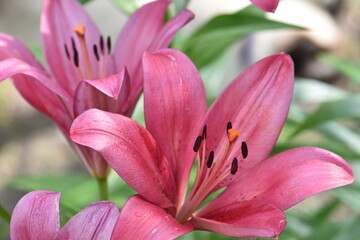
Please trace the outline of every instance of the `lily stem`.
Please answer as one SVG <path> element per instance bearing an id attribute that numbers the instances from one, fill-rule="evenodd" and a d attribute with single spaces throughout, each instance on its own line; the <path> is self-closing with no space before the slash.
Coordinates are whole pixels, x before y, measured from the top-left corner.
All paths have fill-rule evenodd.
<path id="1" fill-rule="evenodd" d="M 6 222 L 9 224 L 10 224 L 11 216 L 0 203 L 0 218 L 1 218 Z"/>
<path id="2" fill-rule="evenodd" d="M 97 178 L 99 188 L 100 200 L 109 200 L 108 188 L 108 184 L 107 177 L 103 178 Z"/>

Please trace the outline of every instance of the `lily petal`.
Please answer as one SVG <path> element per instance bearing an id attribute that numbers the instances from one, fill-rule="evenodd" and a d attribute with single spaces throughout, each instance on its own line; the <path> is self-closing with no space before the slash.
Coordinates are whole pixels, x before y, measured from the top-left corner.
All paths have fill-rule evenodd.
<path id="1" fill-rule="evenodd" d="M 133 239 L 142 240 L 173 239 L 190 232 L 193 230 L 193 226 L 189 222 L 183 225 L 177 222 L 173 217 L 157 206 L 150 203 L 137 196 L 133 196 L 127 201 L 122 210 L 113 232 L 112 240 Z"/>
<path id="2" fill-rule="evenodd" d="M 220 152 L 223 145 L 227 144 L 227 126 L 228 122 L 232 122 L 232 127 L 240 132 L 239 138 L 235 144 L 234 149 L 228 159 L 232 159 L 235 157 L 239 159 L 239 169 L 245 169 L 253 166 L 265 159 L 270 153 L 276 142 L 287 116 L 292 96 L 294 80 L 293 62 L 288 55 L 281 53 L 262 59 L 251 66 L 229 84 L 212 106 L 209 111 L 206 117 L 206 123 L 208 132 L 206 141 L 207 157 L 210 151 L 215 151 L 215 158 Z M 246 142 L 248 147 L 248 155 L 244 160 L 241 151 L 242 140 Z M 218 189 L 226 185 L 235 178 L 231 175 L 216 188 Z"/>
<path id="3" fill-rule="evenodd" d="M 0 60 L 3 60 L 7 58 L 16 58 L 21 60 L 29 64 L 30 65 L 42 70 L 43 71 L 45 71 L 43 67 L 36 59 L 32 52 L 23 44 L 19 41 L 13 37 L 11 36 L 0 32 Z"/>
<path id="4" fill-rule="evenodd" d="M 116 205 L 111 202 L 104 201 L 92 204 L 87 207 L 68 221 L 55 238 L 59 240 L 66 239 L 110 239 L 114 227 L 119 215 L 119 211 Z"/>
<path id="5" fill-rule="evenodd" d="M 74 105 L 74 115 L 77 116 L 86 110 L 93 108 L 97 108 L 111 112 L 118 113 L 122 114 L 126 112 L 126 103 L 129 90 L 129 78 L 127 73 L 124 69 L 119 73 L 102 79 L 90 80 L 85 80 L 80 82 L 75 92 Z"/>
<path id="6" fill-rule="evenodd" d="M 261 201 L 269 202 L 280 209 L 284 210 L 317 193 L 330 189 L 349 184 L 354 181 L 353 173 L 349 165 L 340 157 L 333 153 L 323 149 L 312 147 L 302 147 L 289 150 L 276 155 L 247 170 L 240 174 L 239 178 L 234 182 L 214 200 L 208 204 L 201 210 L 201 214 L 205 214 L 211 212 L 213 208 L 217 208 L 227 206 L 237 202 L 255 199 Z"/>
<path id="7" fill-rule="evenodd" d="M 85 24 L 85 40 L 87 47 L 87 53 L 93 53 L 93 44 L 98 44 L 100 35 L 100 33 L 92 20 L 80 4 L 75 0 L 46 0 L 44 6 L 41 18 L 41 28 L 43 48 L 46 60 L 52 73 L 64 89 L 66 89 L 69 93 L 73 93 L 77 85 L 78 81 L 83 79 L 76 79 L 76 69 L 71 61 L 67 57 L 65 49 L 65 44 L 70 52 L 72 44 L 71 39 L 72 37 L 78 50 L 80 63 L 84 61 L 84 54 L 81 49 L 79 40 L 73 29 L 80 24 Z M 90 58 L 92 69 L 98 69 L 96 59 L 95 58 Z"/>
<path id="8" fill-rule="evenodd" d="M 70 126 L 70 117 L 64 112 L 64 107 L 71 105 L 72 101 L 66 92 L 65 92 L 51 80 L 47 74 L 43 70 L 28 64 L 19 59 L 9 58 L 0 62 L 0 81 L 8 78 L 12 78 L 14 84 L 23 97 L 34 107 L 54 120 L 59 126 L 64 133 L 67 132 Z M 62 104 L 59 100 L 59 96 L 63 100 Z"/>
<path id="9" fill-rule="evenodd" d="M 27 194 L 19 200 L 13 212 L 10 227 L 10 235 L 12 240 L 36 239 L 43 240 L 52 239 L 55 234 L 60 230 L 59 203 L 60 193 L 56 193 L 48 191 L 35 191 Z"/>
<path id="10" fill-rule="evenodd" d="M 230 206 L 217 209 L 205 215 L 197 216 L 192 217 L 191 223 L 194 225 L 195 229 L 202 230 L 206 230 L 237 238 L 252 238 L 263 237 L 274 238 L 278 236 L 286 225 L 285 216 L 279 209 L 267 203 L 256 201 L 247 201 L 232 204 Z"/>
<path id="11" fill-rule="evenodd" d="M 106 112 L 95 109 L 92 109 L 85 112 L 75 119 L 70 131 L 71 139 L 77 143 L 92 148 L 101 153 L 104 158 L 113 169 L 133 188 L 150 201 L 164 208 L 173 207 L 176 189 L 173 175 L 166 159 L 162 154 L 157 144 L 149 132 L 143 127 L 132 119 L 116 114 Z"/>
<path id="12" fill-rule="evenodd" d="M 138 88 L 142 83 L 141 79 L 135 79 L 133 77 L 141 62 L 140 60 L 145 50 L 147 50 L 160 31 L 163 25 L 166 9 L 169 3 L 169 0 L 157 0 L 159 1 L 150 2 L 139 9 L 130 17 L 119 36 L 115 47 L 114 54 L 116 65 L 120 70 L 126 66 L 131 79 L 131 86 Z"/>
<path id="13" fill-rule="evenodd" d="M 164 17 L 169 1 L 167 0 L 158 0 L 145 5 L 133 14 L 123 29 L 117 41 L 114 54 L 117 68 L 121 69 L 126 66 L 130 76 L 131 82 L 131 91 L 129 97 L 131 102 L 132 110 L 134 108 L 142 90 L 143 84 L 143 74 L 140 60 L 145 50 L 146 51 L 154 51 L 168 46 L 172 40 L 177 31 L 195 16 L 188 10 L 184 10 L 170 20 L 164 25 Z M 129 111 L 130 115 L 132 111 Z"/>
<path id="14" fill-rule="evenodd" d="M 279 0 L 251 0 L 251 2 L 258 6 L 261 9 L 268 12 L 275 12 L 276 9 L 279 3 Z"/>
<path id="15" fill-rule="evenodd" d="M 13 58 L 8 58 L 0 62 L 0 79 L 3 80 L 12 77 L 17 74 L 21 74 L 25 75 L 34 79 L 44 87 L 45 87 L 52 92 L 60 97 L 67 102 L 71 102 L 71 98 L 67 93 L 63 91 L 61 87 L 60 87 L 50 79 L 46 72 L 36 67 L 32 66 L 25 62 L 19 59 Z"/>
<path id="16" fill-rule="evenodd" d="M 178 14 L 172 18 L 163 26 L 161 30 L 158 34 L 156 38 L 151 45 L 149 49 L 149 51 L 154 51 L 160 49 L 165 48 L 170 44 L 178 30 L 180 29 L 190 21 L 194 18 L 195 15 L 190 11 L 186 9 L 184 9 Z"/>
<path id="17" fill-rule="evenodd" d="M 143 58 L 144 74 L 144 106 L 146 125 L 149 132 L 153 135 L 167 159 L 170 161 L 172 169 L 175 174 L 180 196 L 184 196 L 186 192 L 187 180 L 196 154 L 193 150 L 193 145 L 200 131 L 207 109 L 206 96 L 204 87 L 200 76 L 192 62 L 185 55 L 179 51 L 170 49 L 161 50 L 153 54 L 149 53 L 145 53 Z"/>

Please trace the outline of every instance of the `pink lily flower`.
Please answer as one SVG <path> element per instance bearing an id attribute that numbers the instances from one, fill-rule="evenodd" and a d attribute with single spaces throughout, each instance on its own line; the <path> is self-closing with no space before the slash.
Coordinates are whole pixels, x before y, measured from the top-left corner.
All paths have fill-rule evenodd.
<path id="1" fill-rule="evenodd" d="M 279 0 L 249 0 L 254 4 L 258 6 L 258 7 L 264 11 L 271 12 L 275 12 L 276 9 L 279 3 Z"/>
<path id="2" fill-rule="evenodd" d="M 35 191 L 27 194 L 19 201 L 14 209 L 10 225 L 10 235 L 12 240 L 47 240 L 52 239 L 60 240 L 91 239 L 96 240 L 145 239 L 166 239 L 175 238 L 185 233 L 189 232 L 192 228 L 190 224 L 186 225 L 182 225 L 174 220 L 163 210 L 137 196 L 131 197 L 125 204 L 123 209 L 120 214 L 117 207 L 114 203 L 107 201 L 96 202 L 88 206 L 73 217 L 60 229 L 60 222 L 59 203 L 60 193 L 48 191 Z M 156 217 L 152 217 L 152 212 L 156 212 Z"/>
<path id="3" fill-rule="evenodd" d="M 145 53 L 143 58 L 144 74 L 144 92 L 146 129 L 127 117 L 94 109 L 86 111 L 74 121 L 70 134 L 73 141 L 99 151 L 112 168 L 132 187 L 146 199 L 164 209 L 180 223 L 191 223 L 195 229 L 211 231 L 234 237 L 245 238 L 278 236 L 286 225 L 284 210 L 317 193 L 353 182 L 353 173 L 348 164 L 339 156 L 326 150 L 313 147 L 302 147 L 293 149 L 268 157 L 274 146 L 287 116 L 293 92 L 293 64 L 291 58 L 283 53 L 271 56 L 257 62 L 236 78 L 222 93 L 208 111 L 204 88 L 200 76 L 192 62 L 181 52 L 169 48 L 155 53 Z M 196 179 L 187 195 L 190 172 L 195 159 L 197 159 L 197 168 Z M 209 194 L 223 190 L 215 199 L 203 205 Z"/>
<path id="4" fill-rule="evenodd" d="M 38 110 L 50 117 L 56 123 L 80 157 L 91 174 L 100 179 L 105 178 L 109 171 L 109 167 L 99 154 L 87 148 L 74 144 L 70 140 L 68 131 L 74 118 L 85 110 L 94 107 L 113 112 L 131 116 L 142 89 L 142 75 L 141 60 L 144 50 L 151 51 L 168 46 L 176 32 L 185 24 L 193 18 L 193 14 L 186 9 L 164 24 L 164 17 L 169 1 L 165 0 L 160 0 L 147 4 L 133 14 L 120 34 L 114 48 L 112 46 L 110 37 L 104 38 L 77 0 L 46 0 L 41 18 L 41 29 L 44 54 L 51 74 L 47 72 L 24 45 L 11 36 L 0 32 L 0 81 L 8 78 L 12 78 L 14 85 L 26 100 Z"/>

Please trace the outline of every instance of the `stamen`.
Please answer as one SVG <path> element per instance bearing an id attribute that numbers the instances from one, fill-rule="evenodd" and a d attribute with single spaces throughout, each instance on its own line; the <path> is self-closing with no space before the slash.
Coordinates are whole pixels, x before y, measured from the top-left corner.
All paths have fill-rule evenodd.
<path id="1" fill-rule="evenodd" d="M 229 129 L 232 129 L 232 122 L 229 121 L 227 124 L 227 131 L 228 133 Z"/>
<path id="2" fill-rule="evenodd" d="M 231 169 L 230 173 L 233 175 L 238 171 L 238 159 L 236 158 L 234 158 L 232 162 Z"/>
<path id="3" fill-rule="evenodd" d="M 202 140 L 202 136 L 198 136 L 196 139 L 195 143 L 193 148 L 194 152 L 198 152 L 199 149 L 201 145 Z"/>
<path id="4" fill-rule="evenodd" d="M 248 150 L 247 145 L 245 141 L 243 141 L 241 147 L 242 155 L 244 159 L 248 156 Z"/>
<path id="5" fill-rule="evenodd" d="M 73 28 L 73 31 L 80 37 L 84 37 L 85 33 L 85 26 L 84 24 L 81 24 L 77 25 L 77 26 Z"/>
<path id="6" fill-rule="evenodd" d="M 73 51 L 73 60 L 76 67 L 79 67 L 79 57 L 78 52 L 76 48 L 75 42 L 73 38 L 71 38 L 72 47 Z"/>
<path id="7" fill-rule="evenodd" d="M 76 47 L 75 42 L 73 37 L 71 37 L 72 48 L 75 53 Z"/>
<path id="8" fill-rule="evenodd" d="M 214 158 L 214 151 L 211 151 L 209 154 L 209 156 L 207 162 L 207 168 L 211 168 Z"/>
<path id="9" fill-rule="evenodd" d="M 70 60 L 71 59 L 70 56 L 68 49 L 66 44 L 64 44 L 64 47 L 67 59 Z"/>
<path id="10" fill-rule="evenodd" d="M 104 55 L 104 40 L 102 35 L 100 35 L 100 39 L 99 42 L 101 54 Z"/>
<path id="11" fill-rule="evenodd" d="M 73 58 L 75 66 L 78 67 L 79 67 L 79 58 L 77 50 L 75 49 Z"/>
<path id="12" fill-rule="evenodd" d="M 236 141 L 239 136 L 240 136 L 240 132 L 236 130 L 231 128 L 232 129 L 228 129 L 228 138 L 230 142 L 232 142 Z"/>
<path id="13" fill-rule="evenodd" d="M 205 140 L 207 136 L 207 127 L 205 124 L 203 130 L 202 135 L 202 139 Z"/>
<path id="14" fill-rule="evenodd" d="M 107 46 L 108 54 L 110 54 L 111 50 L 111 39 L 109 35 L 107 38 Z"/>
<path id="15" fill-rule="evenodd" d="M 76 34 L 77 34 L 78 38 L 84 58 L 85 62 L 86 76 L 87 79 L 92 79 L 92 74 L 90 60 L 88 51 L 85 39 L 85 26 L 84 24 L 80 24 L 73 29 Z"/>
<path id="16" fill-rule="evenodd" d="M 93 51 L 97 61 L 101 60 L 100 59 L 99 57 L 97 45 L 94 44 L 93 47 Z"/>

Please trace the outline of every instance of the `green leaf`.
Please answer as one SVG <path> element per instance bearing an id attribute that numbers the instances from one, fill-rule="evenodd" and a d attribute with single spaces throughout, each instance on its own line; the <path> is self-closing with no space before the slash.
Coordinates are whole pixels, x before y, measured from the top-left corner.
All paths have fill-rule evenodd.
<path id="1" fill-rule="evenodd" d="M 359 215 L 351 221 L 345 226 L 341 229 L 340 233 L 335 236 L 334 239 L 335 240 L 349 240 L 360 239 L 360 227 L 359 229 L 360 223 L 360 215 Z"/>
<path id="2" fill-rule="evenodd" d="M 360 119 L 360 95 L 355 95 L 343 99 L 326 103 L 322 105 L 315 111 L 308 115 L 308 116 L 299 126 L 294 132 L 291 136 L 294 136 L 304 130 L 316 127 L 321 124 L 331 120 L 340 119 L 346 119 L 350 118 L 355 119 Z"/>
<path id="3" fill-rule="evenodd" d="M 334 122 L 329 122 L 320 125 L 317 128 L 321 133 L 327 137 L 327 139 L 331 141 L 331 145 L 332 147 L 338 143 L 342 144 L 343 146 L 342 152 L 336 151 L 335 152 L 339 154 L 345 158 L 348 154 L 352 152 L 360 156 L 360 135 L 356 130 L 352 129 L 349 128 L 341 124 Z M 326 147 L 327 150 L 330 147 Z"/>
<path id="4" fill-rule="evenodd" d="M 333 55 L 325 53 L 318 54 L 318 58 L 322 61 L 326 63 L 345 76 L 350 79 L 354 81 L 355 83 L 360 84 L 360 65 L 358 64 L 353 64 L 345 61 Z"/>
<path id="5" fill-rule="evenodd" d="M 320 227 L 314 228 L 315 230 L 311 235 L 303 239 L 310 240 L 314 240 L 325 239 L 329 240 L 333 239 L 333 236 L 340 231 L 341 228 L 345 225 L 344 222 L 338 222 L 334 223 L 330 222 L 329 223 L 321 225 Z"/>
<path id="6" fill-rule="evenodd" d="M 91 179 L 89 176 L 83 175 L 64 175 L 60 176 L 30 176 L 18 177 L 11 180 L 7 185 L 16 189 L 25 191 L 44 190 L 49 190 L 53 191 L 58 192 L 71 189 L 80 184 Z"/>
<path id="7" fill-rule="evenodd" d="M 66 223 L 69 219 L 81 210 L 91 203 L 99 200 L 98 194 L 98 190 L 96 180 L 86 175 L 63 175 L 61 176 L 33 176 L 19 177 L 10 181 L 8 184 L 8 186 L 21 190 L 28 192 L 38 190 L 47 190 L 57 192 L 62 192 L 60 200 L 60 207 L 61 221 L 62 225 Z"/>
<path id="8" fill-rule="evenodd" d="M 198 68 L 202 68 L 220 56 L 226 49 L 246 35 L 257 31 L 264 30 L 286 28 L 290 28 L 301 29 L 293 25 L 270 20 L 265 18 L 264 14 L 253 6 L 250 6 L 236 13 L 227 15 L 221 15 L 217 16 L 204 25 L 186 40 L 182 49 L 194 62 Z"/>
<path id="9" fill-rule="evenodd" d="M 347 96 L 348 94 L 347 92 L 333 85 L 329 84 L 316 80 L 312 79 L 300 78 L 296 78 L 295 83 L 293 100 L 297 102 L 306 103 L 319 103 L 341 99 Z"/>
<path id="10" fill-rule="evenodd" d="M 78 0 L 78 2 L 82 3 L 80 4 L 85 4 L 93 0 Z"/>
<path id="11" fill-rule="evenodd" d="M 133 14 L 137 9 L 146 3 L 151 2 L 151 0 L 110 0 L 114 5 L 126 14 L 129 15 Z"/>

